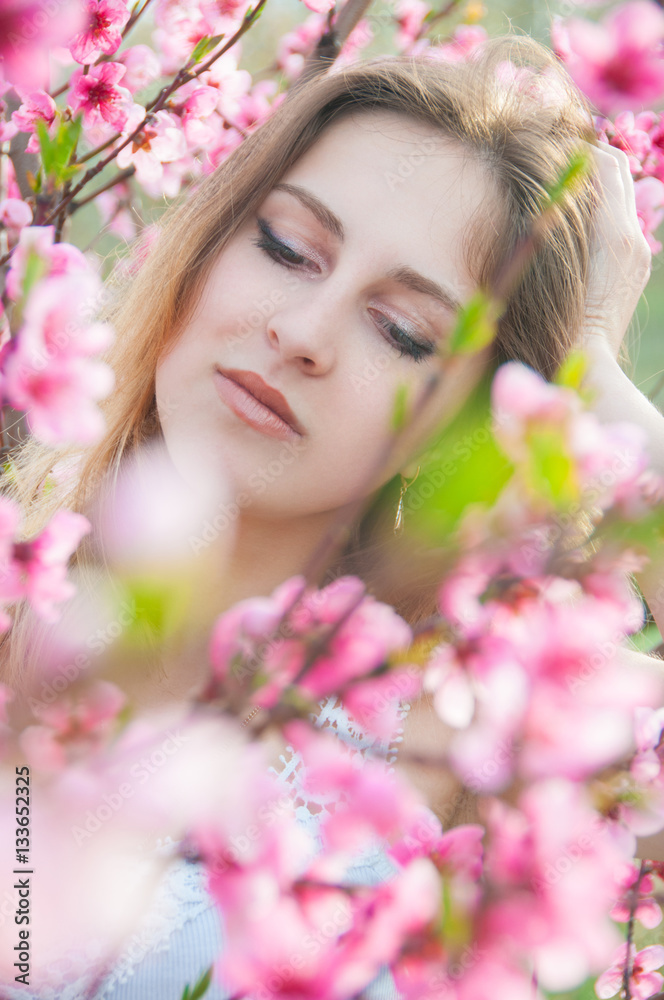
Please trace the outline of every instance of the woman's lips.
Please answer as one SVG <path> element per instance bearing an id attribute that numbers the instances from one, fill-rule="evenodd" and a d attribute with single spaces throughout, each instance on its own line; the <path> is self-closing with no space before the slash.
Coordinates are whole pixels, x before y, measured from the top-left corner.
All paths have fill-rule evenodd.
<path id="1" fill-rule="evenodd" d="M 214 374 L 215 386 L 222 401 L 242 420 L 250 426 L 264 434 L 282 440 L 289 440 L 297 436 L 301 436 L 305 433 L 283 395 L 279 391 L 268 385 L 258 374 L 248 371 L 216 368 Z"/>

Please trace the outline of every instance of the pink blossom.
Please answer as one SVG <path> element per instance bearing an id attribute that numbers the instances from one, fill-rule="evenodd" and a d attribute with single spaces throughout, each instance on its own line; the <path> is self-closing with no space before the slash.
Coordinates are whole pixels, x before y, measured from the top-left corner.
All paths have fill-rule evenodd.
<path id="1" fill-rule="evenodd" d="M 63 243 L 54 244 L 54 227 L 30 227 L 22 228 L 18 244 L 12 254 L 6 282 L 7 292 L 12 300 L 17 301 L 23 293 L 23 287 L 28 259 L 32 254 L 40 258 L 43 274 L 53 277 L 68 274 L 90 274 L 90 265 L 80 250 L 71 244 Z"/>
<path id="2" fill-rule="evenodd" d="M 23 87 L 36 88 L 49 88 L 49 55 L 53 48 L 66 43 L 81 26 L 84 18 L 80 4 L 74 0 L 65 0 L 57 6 L 57 16 L 46 14 L 43 3 L 38 0 L 5 0 L 0 9 L 0 59 L 2 66 L 2 75 L 6 81 Z"/>
<path id="3" fill-rule="evenodd" d="M 664 182 L 653 176 L 640 179 L 635 182 L 635 194 L 637 211 L 642 230 L 653 253 L 657 254 L 662 250 L 662 244 L 653 236 L 654 232 L 664 219 Z"/>
<path id="4" fill-rule="evenodd" d="M 645 1000 L 660 991 L 664 978 L 660 973 L 653 971 L 664 965 L 664 947 L 660 945 L 649 946 L 637 952 L 635 946 L 631 945 L 628 953 L 628 946 L 625 942 L 618 948 L 612 965 L 598 979 L 595 985 L 595 990 L 600 1000 L 607 1000 L 615 995 L 622 988 L 624 969 L 629 954 L 631 969 L 629 982 L 631 996 L 636 1000 Z"/>
<path id="5" fill-rule="evenodd" d="M 276 82 L 267 80 L 257 82 L 249 92 L 238 99 L 238 108 L 232 123 L 245 131 L 250 131 L 262 123 L 276 108 L 281 102 L 282 96 L 276 94 Z"/>
<path id="6" fill-rule="evenodd" d="M 70 78 L 71 87 L 68 100 L 73 111 L 82 111 L 86 124 L 91 125 L 105 122 L 120 132 L 125 126 L 132 103 L 131 96 L 127 90 L 116 86 L 125 74 L 125 67 L 118 63 L 106 62 L 92 67 L 86 76 L 82 70 L 75 71 Z"/>
<path id="7" fill-rule="evenodd" d="M 664 40 L 664 13 L 653 0 L 631 0 L 612 10 L 599 24 L 578 18 L 555 24 L 552 30 L 554 47 L 565 63 L 575 81 L 602 113 L 608 114 L 628 108 L 636 109 L 657 102 L 664 94 L 664 62 L 660 51 Z"/>
<path id="8" fill-rule="evenodd" d="M 161 72 L 159 60 L 153 49 L 143 44 L 138 44 L 128 48 L 117 57 L 116 62 L 125 66 L 126 72 L 123 78 L 123 85 L 133 94 L 142 90 L 159 77 Z"/>
<path id="9" fill-rule="evenodd" d="M 103 746 L 116 727 L 119 714 L 126 702 L 126 695 L 115 685 L 105 681 L 97 680 L 92 682 L 76 700 L 70 696 L 66 696 L 49 705 L 40 704 L 35 711 L 40 724 L 27 727 L 22 732 L 20 738 L 21 746 L 31 766 L 44 771 L 62 770 L 73 757 L 89 753 Z"/>
<path id="10" fill-rule="evenodd" d="M 430 5 L 423 0 L 399 0 L 395 12 L 398 27 L 395 39 L 396 48 L 400 51 L 406 50 L 419 37 L 423 30 L 425 18 L 430 11 Z"/>
<path id="11" fill-rule="evenodd" d="M 326 14 L 334 7 L 334 0 L 304 0 L 305 6 L 310 10 L 318 14 Z"/>
<path id="12" fill-rule="evenodd" d="M 130 13 L 125 0 L 87 0 L 85 12 L 88 22 L 86 28 L 75 36 L 70 44 L 70 51 L 75 60 L 83 65 L 95 62 L 102 54 L 111 55 L 118 49 L 122 41 L 122 30 L 129 19 Z"/>
<path id="13" fill-rule="evenodd" d="M 139 183 L 154 182 L 160 180 L 164 174 L 163 164 L 178 159 L 187 153 L 186 142 L 180 121 L 175 115 L 165 111 L 158 111 L 151 120 L 117 155 L 118 167 L 125 168 L 133 164 L 136 169 L 136 175 Z M 134 128 L 128 123 L 127 131 L 131 134 Z"/>
<path id="14" fill-rule="evenodd" d="M 85 314 L 99 293 L 99 283 L 93 274 L 48 276 L 33 289 L 24 311 L 24 324 L 10 343 L 3 358 L 4 390 L 7 399 L 18 409 L 26 410 L 30 430 L 44 442 L 70 441 L 83 443 L 94 440 L 103 432 L 104 422 L 95 402 L 108 394 L 113 386 L 113 374 L 107 365 L 92 360 L 89 356 L 105 350 L 112 340 L 112 331 L 108 324 L 87 323 Z"/>
<path id="15" fill-rule="evenodd" d="M 12 121 L 20 131 L 33 133 L 27 147 L 27 152 L 38 153 L 40 148 L 36 131 L 36 123 L 40 120 L 44 122 L 51 131 L 56 119 L 57 108 L 54 100 L 46 93 L 42 91 L 32 91 L 25 97 L 19 109 L 12 114 Z"/>
<path id="16" fill-rule="evenodd" d="M 277 64 L 289 80 L 297 77 L 303 68 L 305 56 L 313 47 L 325 30 L 326 24 L 326 19 L 324 15 L 315 13 L 310 15 L 292 30 L 283 35 L 279 40 L 277 51 Z"/>
<path id="17" fill-rule="evenodd" d="M 91 529 L 87 518 L 68 510 L 62 510 L 57 512 L 39 535 L 31 541 L 14 544 L 12 559 L 19 576 L 22 593 L 30 602 L 39 615 L 47 621 L 54 622 L 59 617 L 54 604 L 67 600 L 75 591 L 73 584 L 66 579 L 67 563 L 82 537 Z"/>
<path id="18" fill-rule="evenodd" d="M 459 25 L 452 34 L 451 40 L 440 45 L 434 45 L 426 50 L 428 55 L 448 61 L 457 62 L 471 58 L 476 49 L 484 43 L 488 37 L 487 30 L 480 25 Z"/>
<path id="19" fill-rule="evenodd" d="M 632 761 L 631 772 L 638 780 L 646 782 L 659 779 L 662 772 L 661 754 L 664 752 L 661 744 L 664 725 L 664 708 L 656 709 L 651 709 L 644 707 L 638 707 L 635 711 L 635 734 L 637 751 Z"/>
<path id="20" fill-rule="evenodd" d="M 100 214 L 102 224 L 107 227 L 109 231 L 115 233 L 128 242 L 132 241 L 136 236 L 139 219 L 137 214 L 133 208 L 129 186 L 120 183 L 111 190 L 100 193 L 95 200 L 95 204 Z"/>
<path id="21" fill-rule="evenodd" d="M 102 538 L 106 557 L 110 565 L 120 568 L 120 572 L 136 575 L 149 573 L 158 578 L 183 575 L 184 566 L 199 554 L 199 550 L 192 546 L 192 539 L 229 498 L 228 487 L 220 489 L 218 480 L 208 478 L 206 470 L 194 469 L 191 479 L 185 478 L 174 465 L 171 457 L 157 441 L 132 452 L 123 462 L 113 484 L 96 503 L 92 515 L 98 535 Z M 229 532 L 229 545 L 233 535 Z"/>
<path id="22" fill-rule="evenodd" d="M 655 891 L 654 881 L 651 874 L 641 875 L 639 867 L 632 862 L 622 865 L 622 874 L 618 876 L 618 882 L 623 894 L 612 908 L 610 914 L 613 919 L 625 922 L 629 920 L 632 913 L 644 927 L 651 929 L 659 925 L 662 919 L 662 910 L 651 894 Z M 637 903 L 634 908 L 630 895 L 635 890 L 637 881 L 639 886 Z"/>
<path id="23" fill-rule="evenodd" d="M 0 200 L 0 225 L 4 226 L 7 231 L 11 242 L 14 243 L 17 239 L 21 230 L 30 225 L 32 221 L 32 210 L 28 204 L 21 199 L 11 198 Z"/>

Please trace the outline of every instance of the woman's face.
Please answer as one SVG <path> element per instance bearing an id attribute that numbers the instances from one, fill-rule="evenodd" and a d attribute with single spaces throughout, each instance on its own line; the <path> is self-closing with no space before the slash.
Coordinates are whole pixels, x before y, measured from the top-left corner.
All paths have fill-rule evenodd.
<path id="1" fill-rule="evenodd" d="M 218 256 L 199 301 L 181 335 L 158 365 L 156 384 L 157 406 L 166 444 L 175 466 L 188 479 L 204 468 L 226 482 L 240 507 L 256 515 L 282 518 L 324 514 L 355 500 L 362 492 L 389 439 L 396 398 L 405 389 L 412 400 L 437 364 L 433 354 L 453 328 L 456 307 L 470 296 L 476 284 L 466 266 L 464 249 L 477 212 L 482 215 L 491 184 L 484 168 L 448 140 L 403 117 L 386 112 L 366 112 L 334 123 L 284 177 Z M 384 470 L 383 482 L 399 471 L 396 462 Z"/>

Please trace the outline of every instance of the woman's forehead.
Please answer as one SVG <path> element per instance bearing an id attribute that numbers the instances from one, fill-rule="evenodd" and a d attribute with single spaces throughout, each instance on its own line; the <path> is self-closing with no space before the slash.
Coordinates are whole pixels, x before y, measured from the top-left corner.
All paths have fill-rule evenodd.
<path id="1" fill-rule="evenodd" d="M 349 246 L 360 240 L 369 252 L 407 255 L 414 266 L 431 268 L 433 260 L 442 264 L 463 298 L 463 289 L 477 282 L 466 266 L 468 241 L 482 223 L 495 217 L 498 194 L 485 162 L 443 131 L 406 115 L 380 110 L 347 115 L 329 125 L 282 179 L 282 183 L 314 196 L 339 222 Z"/>

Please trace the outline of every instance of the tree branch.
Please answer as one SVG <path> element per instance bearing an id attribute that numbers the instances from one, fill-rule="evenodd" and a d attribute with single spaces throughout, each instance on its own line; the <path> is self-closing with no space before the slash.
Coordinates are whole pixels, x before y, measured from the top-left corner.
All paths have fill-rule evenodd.
<path id="1" fill-rule="evenodd" d="M 333 26 L 329 28 L 321 37 L 315 48 L 308 56 L 301 74 L 289 90 L 288 95 L 297 91 L 306 83 L 315 77 L 327 71 L 337 57 L 344 43 L 371 4 L 372 0 L 347 0 L 339 13 Z"/>

